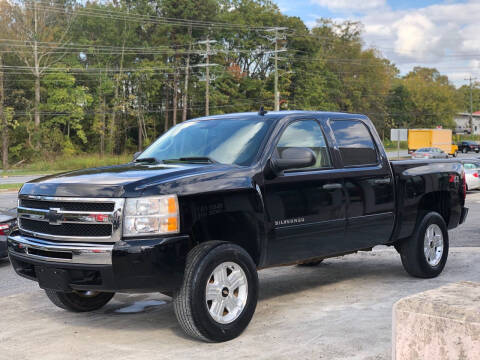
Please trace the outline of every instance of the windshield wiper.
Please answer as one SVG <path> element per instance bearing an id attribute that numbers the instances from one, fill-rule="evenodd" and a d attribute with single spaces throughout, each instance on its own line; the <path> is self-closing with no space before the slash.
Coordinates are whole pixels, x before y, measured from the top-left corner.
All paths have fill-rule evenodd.
<path id="1" fill-rule="evenodd" d="M 166 159 L 162 161 L 165 163 L 185 162 L 190 163 L 209 163 L 213 164 L 214 163 L 218 163 L 218 162 L 208 157 L 180 157 L 182 158 L 174 159 Z"/>
<path id="2" fill-rule="evenodd" d="M 138 158 L 133 161 L 136 162 L 141 162 L 154 163 L 158 163 L 158 160 L 156 158 L 152 157 L 148 157 L 144 158 Z"/>

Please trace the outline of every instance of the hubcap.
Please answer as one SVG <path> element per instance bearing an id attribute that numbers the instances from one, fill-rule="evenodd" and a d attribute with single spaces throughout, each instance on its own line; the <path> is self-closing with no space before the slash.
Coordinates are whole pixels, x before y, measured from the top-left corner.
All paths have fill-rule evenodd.
<path id="1" fill-rule="evenodd" d="M 444 245 L 443 234 L 439 226 L 435 224 L 432 224 L 427 227 L 424 239 L 424 254 L 427 261 L 431 267 L 437 266 L 440 262 L 443 255 Z"/>
<path id="2" fill-rule="evenodd" d="M 224 262 L 216 267 L 211 274 L 207 281 L 206 288 L 206 294 L 205 299 L 208 311 L 213 319 L 217 322 L 223 324 L 227 324 L 236 320 L 242 312 L 246 304 L 248 293 L 248 284 L 246 276 L 243 270 L 238 264 L 231 262 Z"/>

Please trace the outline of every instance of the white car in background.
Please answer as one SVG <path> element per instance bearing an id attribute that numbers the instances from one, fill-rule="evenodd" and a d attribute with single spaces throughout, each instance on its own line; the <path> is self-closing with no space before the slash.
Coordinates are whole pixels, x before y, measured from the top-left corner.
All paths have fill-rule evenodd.
<path id="1" fill-rule="evenodd" d="M 417 150 L 411 154 L 412 159 L 445 159 L 449 158 L 449 155 L 442 150 L 438 148 L 432 147 L 428 148 L 421 148 Z"/>
<path id="2" fill-rule="evenodd" d="M 464 160 L 462 161 L 465 171 L 467 190 L 479 189 L 480 187 L 480 160 L 476 159 L 474 160 Z"/>

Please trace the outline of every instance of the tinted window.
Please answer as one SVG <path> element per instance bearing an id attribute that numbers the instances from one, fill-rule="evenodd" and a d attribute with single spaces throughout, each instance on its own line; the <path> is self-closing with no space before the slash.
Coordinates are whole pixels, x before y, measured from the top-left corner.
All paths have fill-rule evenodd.
<path id="1" fill-rule="evenodd" d="M 288 126 L 283 133 L 277 145 L 277 151 L 280 158 L 283 151 L 288 148 L 301 147 L 306 147 L 312 149 L 316 156 L 316 164 L 309 169 L 331 167 L 331 163 L 327 148 L 326 142 L 319 124 L 314 120 L 301 120 L 293 123 Z"/>
<path id="2" fill-rule="evenodd" d="M 341 154 L 345 166 L 369 165 L 376 164 L 378 160 L 376 148 L 373 140 L 366 126 L 361 121 L 351 120 L 335 120 L 330 122 L 340 150 Z"/>
<path id="3" fill-rule="evenodd" d="M 253 162 L 272 122 L 268 120 L 260 120 L 249 118 L 226 119 L 194 121 L 184 122 L 174 127 L 163 135 L 141 154 L 138 159 L 153 157 L 159 161 L 163 161 L 182 158 L 201 157 L 208 157 L 215 161 L 226 164 L 249 165 Z"/>

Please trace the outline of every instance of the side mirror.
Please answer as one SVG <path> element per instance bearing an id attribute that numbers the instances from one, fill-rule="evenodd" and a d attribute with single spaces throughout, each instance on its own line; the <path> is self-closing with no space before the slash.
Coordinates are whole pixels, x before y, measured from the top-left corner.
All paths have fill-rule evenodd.
<path id="1" fill-rule="evenodd" d="M 284 170 L 292 169 L 305 168 L 312 166 L 316 163 L 316 157 L 314 152 L 309 148 L 287 148 L 280 152 L 279 157 L 277 157 L 272 159 L 272 165 L 275 171 L 280 172 Z"/>
<path id="2" fill-rule="evenodd" d="M 138 156 L 143 152 L 139 151 L 137 152 L 135 152 L 133 156 L 133 160 L 136 160 Z"/>

